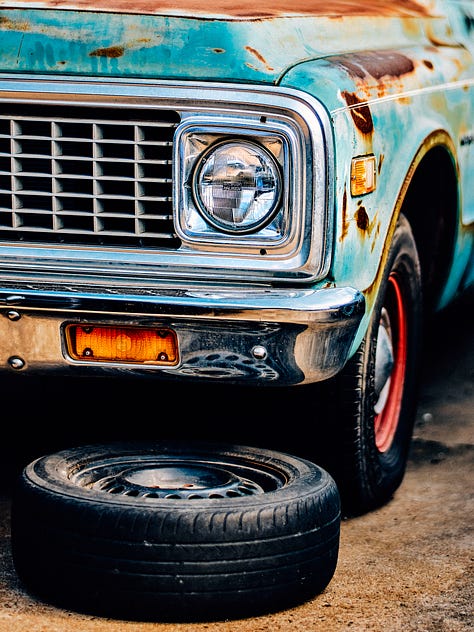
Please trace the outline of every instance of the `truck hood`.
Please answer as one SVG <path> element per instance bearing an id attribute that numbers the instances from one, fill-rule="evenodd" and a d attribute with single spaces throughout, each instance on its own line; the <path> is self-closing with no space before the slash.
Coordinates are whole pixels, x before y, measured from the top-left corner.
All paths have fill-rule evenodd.
<path id="1" fill-rule="evenodd" d="M 288 69 L 306 61 L 350 51 L 405 48 L 449 41 L 452 36 L 439 0 L 292 0 L 265 0 L 257 4 L 254 0 L 213 0 L 211 9 L 204 9 L 202 0 L 74 0 L 12 1 L 0 0 L 0 72 L 26 73 L 221 81 L 253 83 L 277 83 Z"/>

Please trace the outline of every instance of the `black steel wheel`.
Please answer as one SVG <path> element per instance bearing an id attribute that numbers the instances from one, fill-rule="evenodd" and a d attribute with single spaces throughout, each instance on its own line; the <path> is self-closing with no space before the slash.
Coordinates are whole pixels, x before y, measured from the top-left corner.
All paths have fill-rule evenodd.
<path id="1" fill-rule="evenodd" d="M 340 500 L 335 482 L 327 472 L 310 461 L 279 452 L 242 446 L 171 442 L 146 442 L 77 447 L 38 458 L 23 469 L 12 499 L 12 549 L 15 568 L 26 588 L 43 599 L 64 607 L 108 616 L 147 620 L 209 620 L 263 613 L 295 604 L 321 592 L 333 577 L 337 563 L 340 527 Z"/>

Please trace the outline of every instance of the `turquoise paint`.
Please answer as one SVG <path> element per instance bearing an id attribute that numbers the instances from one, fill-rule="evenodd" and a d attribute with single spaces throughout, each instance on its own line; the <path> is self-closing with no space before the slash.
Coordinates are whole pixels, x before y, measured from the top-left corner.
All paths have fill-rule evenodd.
<path id="1" fill-rule="evenodd" d="M 446 25 L 442 19 L 370 18 L 373 27 L 367 27 L 367 18 L 347 18 L 338 20 L 322 17 L 282 17 L 258 20 L 228 20 L 215 18 L 173 17 L 167 16 L 28 9 L 0 9 L 0 29 L 1 43 L 0 72 L 64 73 L 76 75 L 100 74 L 104 76 L 217 80 L 244 82 L 275 83 L 290 67 L 305 61 L 348 50 L 359 50 L 368 45 L 366 33 L 370 33 L 372 48 L 409 46 L 423 38 L 429 43 L 424 31 L 445 36 Z M 97 56 L 97 50 L 109 48 L 124 51 L 119 57 Z"/>

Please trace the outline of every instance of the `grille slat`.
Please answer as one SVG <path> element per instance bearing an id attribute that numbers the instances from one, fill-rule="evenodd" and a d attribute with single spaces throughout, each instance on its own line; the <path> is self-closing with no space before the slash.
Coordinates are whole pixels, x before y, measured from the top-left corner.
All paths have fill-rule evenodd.
<path id="1" fill-rule="evenodd" d="M 37 105 L 33 116 L 29 106 L 0 104 L 0 242 L 15 241 L 41 243 L 124 246 L 128 248 L 160 248 L 177 249 L 179 242 L 174 230 L 172 204 L 172 164 L 173 134 L 180 117 L 175 111 L 159 110 L 96 108 L 78 106 L 64 107 Z"/>

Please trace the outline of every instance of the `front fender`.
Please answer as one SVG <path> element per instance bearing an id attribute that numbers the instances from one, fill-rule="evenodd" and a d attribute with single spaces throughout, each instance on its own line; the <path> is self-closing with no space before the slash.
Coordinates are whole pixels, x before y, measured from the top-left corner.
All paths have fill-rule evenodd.
<path id="1" fill-rule="evenodd" d="M 299 65 L 285 75 L 282 85 L 304 90 L 320 100 L 329 112 L 334 130 L 334 253 L 331 273 L 335 283 L 352 285 L 365 293 L 369 309 L 384 251 L 399 210 L 402 196 L 412 175 L 411 170 L 416 157 L 430 149 L 434 141 L 446 147 L 462 177 L 467 178 L 472 165 L 461 151 L 466 133 L 466 121 L 472 120 L 474 85 L 471 56 L 468 50 L 457 46 L 437 48 L 428 46 L 395 50 L 371 51 L 336 56 Z M 375 155 L 376 161 L 376 189 L 367 195 L 351 195 L 351 161 L 355 156 Z M 472 200 L 472 194 L 466 191 L 465 200 Z"/>

